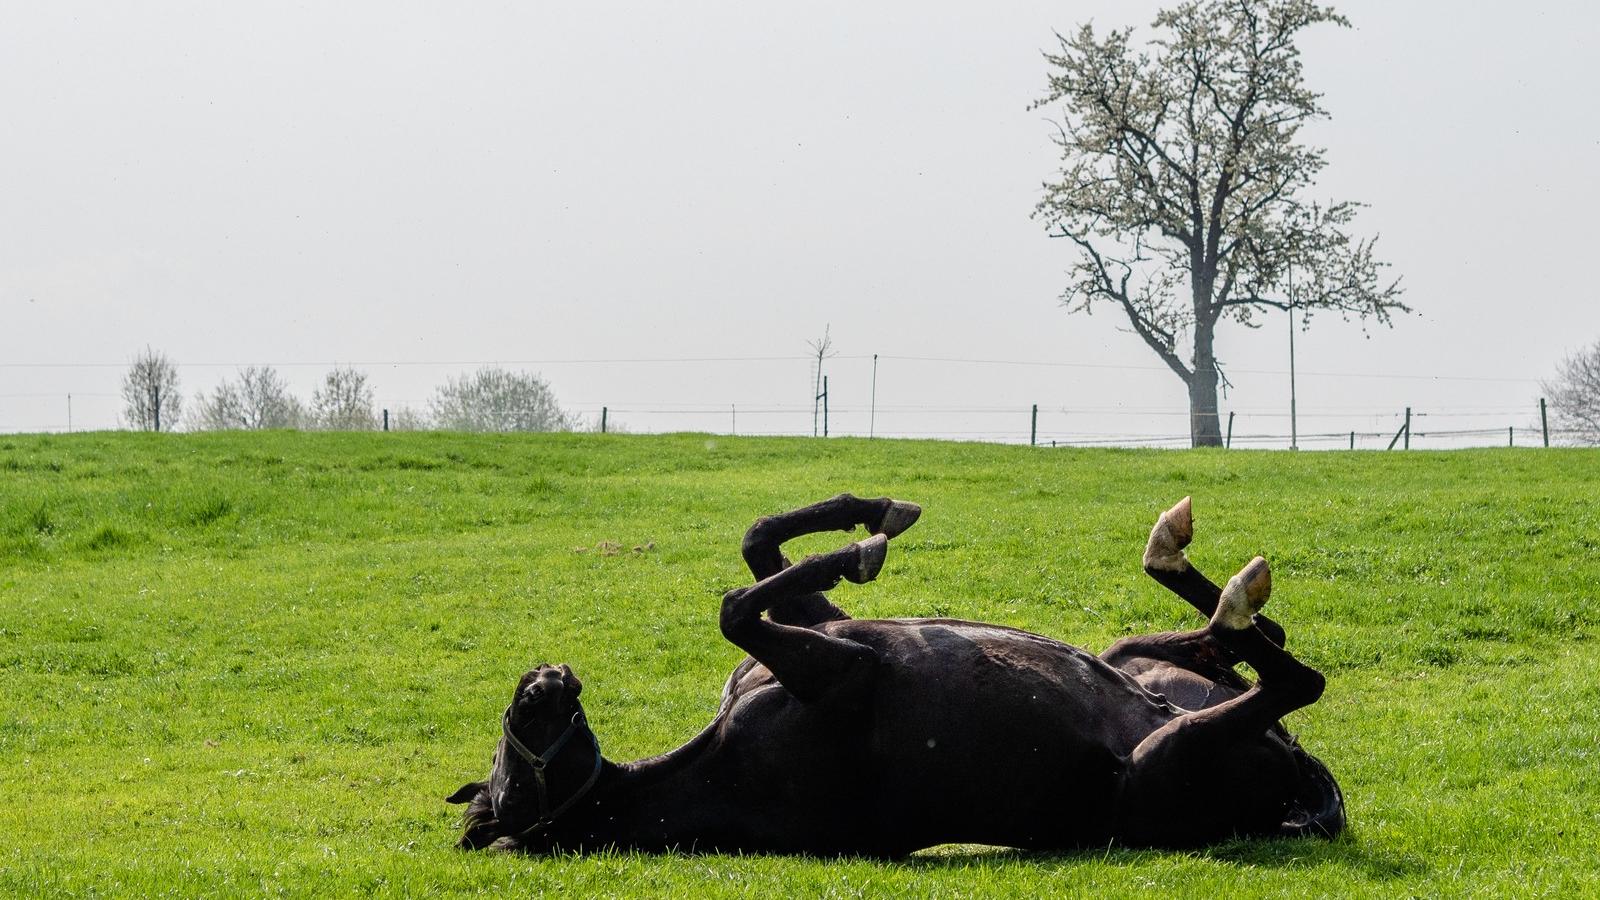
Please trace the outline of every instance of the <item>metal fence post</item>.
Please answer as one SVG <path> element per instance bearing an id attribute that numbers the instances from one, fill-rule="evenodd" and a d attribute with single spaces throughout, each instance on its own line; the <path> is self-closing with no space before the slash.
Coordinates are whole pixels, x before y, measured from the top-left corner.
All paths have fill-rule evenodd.
<path id="1" fill-rule="evenodd" d="M 822 405 L 823 419 L 823 429 L 822 433 L 824 438 L 828 437 L 829 433 L 829 400 L 828 377 L 824 375 L 823 380 Z"/>

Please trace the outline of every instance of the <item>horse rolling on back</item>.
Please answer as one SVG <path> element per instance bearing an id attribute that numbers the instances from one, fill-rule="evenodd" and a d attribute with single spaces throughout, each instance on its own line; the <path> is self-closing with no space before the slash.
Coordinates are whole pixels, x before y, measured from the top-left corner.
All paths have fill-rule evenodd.
<path id="1" fill-rule="evenodd" d="M 921 515 L 915 504 L 845 495 L 754 523 L 741 548 L 757 582 L 724 595 L 720 622 L 723 635 L 750 655 L 729 676 L 716 718 L 686 745 L 659 756 L 623 764 L 605 759 L 580 703 L 581 683 L 568 666 L 541 666 L 521 677 L 506 713 L 489 777 L 461 787 L 449 801 L 468 804 L 460 846 L 541 852 L 608 848 L 896 856 L 951 841 L 1056 850 L 1109 844 L 1187 848 L 1237 836 L 1337 835 L 1344 826 L 1343 799 L 1331 774 L 1280 725 L 1280 718 L 1319 699 L 1325 679 L 1284 650 L 1284 630 L 1259 612 L 1271 593 L 1268 564 L 1257 556 L 1221 589 L 1194 568 L 1183 552 L 1193 536 L 1189 498 L 1159 516 L 1144 554 L 1145 571 L 1208 617 L 1203 629 L 1123 638 L 1101 655 L 1009 627 L 948 619 L 853 620 L 823 595 L 842 579 L 863 584 L 879 575 L 891 540 Z M 779 545 L 798 535 L 859 527 L 872 531 L 867 539 L 790 564 Z M 1234 670 L 1243 661 L 1260 677 L 1253 685 Z"/>

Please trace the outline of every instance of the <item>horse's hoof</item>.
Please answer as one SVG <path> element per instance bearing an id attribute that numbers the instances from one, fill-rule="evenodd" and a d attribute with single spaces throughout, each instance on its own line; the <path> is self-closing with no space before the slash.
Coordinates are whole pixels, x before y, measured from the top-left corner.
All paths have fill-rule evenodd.
<path id="1" fill-rule="evenodd" d="M 1188 563 L 1183 551 L 1193 539 L 1193 524 L 1191 498 L 1185 497 L 1175 506 L 1161 514 L 1150 535 L 1144 556 L 1143 563 L 1145 569 L 1181 572 L 1188 568 Z"/>
<path id="2" fill-rule="evenodd" d="M 1242 630 L 1250 627 L 1254 615 L 1262 609 L 1270 597 L 1271 589 L 1271 578 L 1270 569 L 1265 559 L 1257 556 L 1226 584 L 1222 592 L 1219 604 L 1212 618 L 1212 624 L 1231 630 Z"/>
<path id="3" fill-rule="evenodd" d="M 887 556 L 888 538 L 885 534 L 877 534 L 855 543 L 856 552 L 856 563 L 852 570 L 848 567 L 844 577 L 854 583 L 863 584 L 874 580 L 881 570 Z"/>
<path id="4" fill-rule="evenodd" d="M 922 510 L 918 504 L 902 501 L 891 501 L 889 509 L 885 514 L 881 522 L 874 532 L 889 538 L 895 537 L 909 529 L 919 518 Z"/>

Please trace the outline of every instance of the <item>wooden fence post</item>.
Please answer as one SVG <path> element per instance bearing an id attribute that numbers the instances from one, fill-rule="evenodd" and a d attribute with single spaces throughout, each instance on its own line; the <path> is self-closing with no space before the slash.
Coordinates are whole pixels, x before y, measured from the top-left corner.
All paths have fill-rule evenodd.
<path id="1" fill-rule="evenodd" d="M 1542 433 L 1543 435 L 1543 447 L 1549 448 L 1549 431 L 1548 427 L 1546 399 L 1541 397 L 1539 403 Z"/>
<path id="2" fill-rule="evenodd" d="M 1030 446 L 1036 446 L 1037 430 L 1038 404 L 1032 404 L 1030 435 Z"/>

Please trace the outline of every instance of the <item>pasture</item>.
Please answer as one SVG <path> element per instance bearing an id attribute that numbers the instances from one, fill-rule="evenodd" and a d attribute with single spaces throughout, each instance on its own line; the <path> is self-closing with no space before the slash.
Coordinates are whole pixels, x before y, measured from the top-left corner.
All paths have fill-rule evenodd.
<path id="1" fill-rule="evenodd" d="M 449 895 L 969 895 L 1232 896 L 1571 895 L 1600 893 L 1600 455 L 1577 450 L 1339 453 L 1059 450 L 952 443 L 666 436 L 229 433 L 187 435 L 105 434 L 0 437 L 0 895 Z M 1189 557 L 1219 582 L 1260 551 L 1275 570 L 1272 607 L 1297 655 L 1330 677 L 1325 698 L 1287 722 L 1342 781 L 1351 827 L 1338 841 L 1235 842 L 1192 854 L 1102 848 L 1044 857 L 982 847 L 942 847 L 901 862 L 710 856 L 508 857 L 455 851 L 457 809 L 441 798 L 487 770 L 501 712 L 520 672 L 541 661 L 568 661 L 585 681 L 584 704 L 609 758 L 626 760 L 676 747 L 711 718 L 725 675 L 742 655 L 717 634 L 720 592 L 750 579 L 737 554 L 740 534 L 753 518 L 845 491 L 923 503 L 922 522 L 894 542 L 881 580 L 832 595 L 856 617 L 946 615 L 1011 624 L 1099 650 L 1121 634 L 1198 625 L 1196 615 L 1140 572 L 1140 553 L 1156 513 L 1192 493 L 1197 533 Z M 814 536 L 800 550 L 831 549 L 845 537 Z"/>

